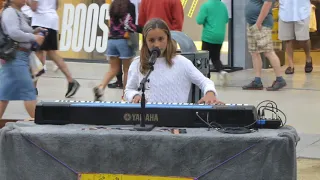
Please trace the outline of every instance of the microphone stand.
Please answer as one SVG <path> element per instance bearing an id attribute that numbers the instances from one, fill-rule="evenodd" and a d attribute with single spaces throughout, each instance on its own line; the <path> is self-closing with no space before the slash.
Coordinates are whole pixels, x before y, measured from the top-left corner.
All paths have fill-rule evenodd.
<path id="1" fill-rule="evenodd" d="M 135 130 L 140 131 L 151 131 L 154 127 L 154 125 L 151 125 L 145 124 L 146 112 L 146 107 L 145 109 L 146 104 L 145 93 L 145 87 L 146 83 L 150 81 L 149 79 L 148 79 L 152 71 L 154 70 L 154 66 L 153 66 L 155 62 L 149 62 L 150 68 L 146 76 L 141 80 L 140 85 L 138 89 L 138 91 L 142 90 L 142 94 L 140 103 L 141 105 L 141 113 L 142 119 L 141 117 L 140 125 L 135 125 L 134 128 Z"/>

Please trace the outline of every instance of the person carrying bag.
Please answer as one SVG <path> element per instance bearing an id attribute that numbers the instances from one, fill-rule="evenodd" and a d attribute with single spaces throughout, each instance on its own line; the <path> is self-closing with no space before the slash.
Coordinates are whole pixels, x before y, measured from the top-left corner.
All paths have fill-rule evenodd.
<path id="1" fill-rule="evenodd" d="M 32 81 L 30 70 L 29 60 L 29 56 L 31 52 L 32 43 L 42 44 L 44 40 L 44 36 L 39 34 L 40 32 L 46 30 L 42 28 L 38 28 L 34 30 L 32 28 L 28 23 L 26 18 L 23 15 L 21 11 L 21 7 L 24 6 L 24 2 L 20 0 L 7 0 L 6 4 L 2 12 L 1 17 L 1 26 L 3 33 L 7 35 L 12 41 L 16 42 L 16 46 L 12 46 L 11 49 L 13 50 L 9 58 L 2 56 L 0 74 L 0 119 L 1 119 L 5 111 L 9 101 L 14 101 L 16 100 L 23 101 L 26 109 L 31 118 L 34 118 L 35 113 L 36 101 L 36 93 L 34 85 Z"/>

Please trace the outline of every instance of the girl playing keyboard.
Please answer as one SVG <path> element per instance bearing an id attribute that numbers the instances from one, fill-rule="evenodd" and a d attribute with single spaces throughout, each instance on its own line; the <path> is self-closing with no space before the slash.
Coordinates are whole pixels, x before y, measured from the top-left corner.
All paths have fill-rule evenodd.
<path id="1" fill-rule="evenodd" d="M 217 99 L 217 92 L 214 83 L 206 77 L 194 66 L 190 60 L 181 55 L 176 55 L 176 46 L 173 42 L 171 36 L 170 31 L 166 23 L 162 19 L 155 18 L 146 23 L 143 30 L 143 41 L 140 56 L 135 58 L 129 68 L 127 84 L 125 90 L 125 99 L 130 102 L 139 103 L 141 99 L 141 94 L 138 90 L 141 81 L 148 72 L 150 68 L 149 64 L 150 52 L 155 47 L 159 48 L 161 52 L 154 65 L 154 69 L 149 77 L 149 81 L 146 85 L 146 89 L 145 93 L 147 102 L 187 103 L 192 83 L 196 85 L 204 92 L 205 96 L 199 100 L 199 103 L 213 104 L 220 103 Z"/>

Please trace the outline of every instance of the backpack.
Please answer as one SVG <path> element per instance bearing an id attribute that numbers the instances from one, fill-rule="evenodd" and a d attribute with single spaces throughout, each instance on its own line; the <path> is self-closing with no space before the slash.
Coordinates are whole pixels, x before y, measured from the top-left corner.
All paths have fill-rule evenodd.
<path id="1" fill-rule="evenodd" d="M 2 13 L 0 16 L 0 59 L 2 59 L 5 61 L 10 61 L 14 59 L 15 59 L 16 55 L 16 51 L 19 46 L 19 43 L 11 39 L 8 35 L 4 33 L 2 26 Z M 20 16 L 18 15 L 20 21 L 20 25 L 21 23 Z"/>

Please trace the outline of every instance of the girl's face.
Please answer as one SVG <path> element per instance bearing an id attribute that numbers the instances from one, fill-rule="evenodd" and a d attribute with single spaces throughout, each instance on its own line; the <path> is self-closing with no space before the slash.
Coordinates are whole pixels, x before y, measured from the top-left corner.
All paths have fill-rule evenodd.
<path id="1" fill-rule="evenodd" d="M 164 30 L 157 28 L 151 30 L 147 33 L 146 40 L 147 46 L 150 52 L 153 48 L 158 47 L 161 51 L 161 56 L 166 49 L 168 40 L 168 37 Z"/>

